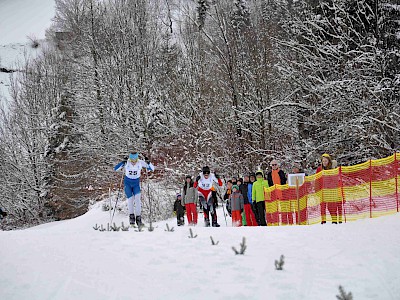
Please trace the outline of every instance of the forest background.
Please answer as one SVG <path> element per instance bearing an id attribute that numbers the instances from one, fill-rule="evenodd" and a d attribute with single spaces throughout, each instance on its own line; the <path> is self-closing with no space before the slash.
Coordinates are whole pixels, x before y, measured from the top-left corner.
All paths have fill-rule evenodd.
<path id="1" fill-rule="evenodd" d="M 259 168 L 266 169 L 271 159 L 279 159 L 288 172 L 295 161 L 308 170 L 316 168 L 320 155 L 325 152 L 331 153 L 340 165 L 349 165 L 393 154 L 400 146 L 400 65 L 400 6 L 395 0 L 327 1 L 303 0 L 294 1 L 276 0 L 56 0 L 56 15 L 44 41 L 37 41 L 43 52 L 34 59 L 27 59 L 12 76 L 11 100 L 2 106 L 0 118 L 0 206 L 9 212 L 14 226 L 37 223 L 74 217 L 87 211 L 89 201 L 103 197 L 109 191 L 118 189 L 121 177 L 111 168 L 130 151 L 137 151 L 149 157 L 158 168 L 151 178 L 156 179 L 161 190 L 179 187 L 185 174 L 194 175 L 204 164 L 227 176 L 244 174 Z"/>

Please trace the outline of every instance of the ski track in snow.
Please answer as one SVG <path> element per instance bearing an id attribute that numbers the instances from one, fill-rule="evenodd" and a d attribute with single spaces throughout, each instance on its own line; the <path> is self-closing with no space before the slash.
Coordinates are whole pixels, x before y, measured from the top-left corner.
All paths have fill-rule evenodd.
<path id="1" fill-rule="evenodd" d="M 355 299 L 399 299 L 400 261 L 397 256 L 400 251 L 400 215 L 358 221 L 340 225 L 326 225 L 275 227 L 230 227 L 230 217 L 226 228 L 221 209 L 218 209 L 220 228 L 205 228 L 201 215 L 199 225 L 191 228 L 198 237 L 190 239 L 188 226 L 177 227 L 175 218 L 156 223 L 154 232 L 137 232 L 131 229 L 127 232 L 101 232 L 93 230 L 92 225 L 109 223 L 109 213 L 101 210 L 101 202 L 83 216 L 72 220 L 50 223 L 24 230 L 0 233 L 1 244 L 0 249 L 0 299 L 183 299 L 334 299 L 338 293 L 338 286 L 342 285 L 347 292 L 351 291 Z M 242 237 L 246 237 L 247 250 L 244 255 L 234 255 L 231 246 L 239 250 Z M 274 262 L 282 253 L 285 257 L 284 271 L 275 271 Z M 127 216 L 116 214 L 115 222 L 127 221 Z M 212 247 L 210 236 L 220 244 Z M 165 232 L 167 222 L 174 232 Z"/>

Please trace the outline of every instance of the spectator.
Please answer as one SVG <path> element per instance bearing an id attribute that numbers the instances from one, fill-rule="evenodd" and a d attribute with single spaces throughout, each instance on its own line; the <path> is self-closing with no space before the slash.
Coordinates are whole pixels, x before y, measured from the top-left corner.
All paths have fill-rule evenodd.
<path id="1" fill-rule="evenodd" d="M 338 200 L 336 201 L 330 201 L 327 203 L 325 199 L 322 198 L 322 201 L 320 202 L 321 218 L 321 224 L 326 224 L 326 209 L 327 207 L 332 219 L 332 224 L 338 224 L 342 223 L 342 215 L 343 207 L 342 202 Z M 325 153 L 321 156 L 321 164 L 317 169 L 316 174 L 324 170 L 329 170 L 333 169 L 337 167 L 337 163 L 329 154 Z M 324 182 L 323 184 L 324 177 L 322 177 L 322 188 L 324 188 Z"/>
<path id="2" fill-rule="evenodd" d="M 250 226 L 256 226 L 258 225 L 252 208 L 251 200 L 251 196 L 249 195 L 250 190 L 252 186 L 252 183 L 250 183 L 250 176 L 245 175 L 243 180 L 243 184 L 239 185 L 239 189 L 243 196 L 244 200 L 244 218 L 245 222 L 243 222 L 243 225 Z"/>
<path id="3" fill-rule="evenodd" d="M 243 195 L 239 192 L 239 188 L 237 185 L 233 185 L 232 188 L 232 192 L 229 198 L 229 203 L 230 209 L 232 213 L 232 225 L 233 227 L 237 227 L 242 226 L 242 214 L 244 206 L 244 202 Z"/>
<path id="4" fill-rule="evenodd" d="M 226 186 L 226 192 L 224 196 L 224 200 L 226 201 L 226 208 L 230 217 L 232 216 L 229 203 L 229 198 L 232 192 L 232 188 L 233 184 L 232 185 L 232 180 L 228 180 Z"/>
<path id="5" fill-rule="evenodd" d="M 276 160 L 275 159 L 271 161 L 270 165 L 272 169 L 271 171 L 267 173 L 267 178 L 269 186 L 272 186 L 276 184 L 281 185 L 282 185 L 286 184 L 287 180 L 285 173 L 280 168 L 280 163 Z"/>
<path id="6" fill-rule="evenodd" d="M 257 211 L 258 217 L 257 215 L 258 225 L 261 226 L 267 226 L 266 220 L 265 201 L 265 196 L 264 189 L 269 187 L 268 182 L 264 179 L 264 175 L 263 171 L 260 170 L 256 172 L 256 180 L 253 184 L 252 189 L 252 198 L 254 202 L 255 200 L 257 207 Z"/>
<path id="7" fill-rule="evenodd" d="M 176 215 L 177 219 L 177 225 L 179 226 L 183 226 L 184 224 L 184 214 L 185 208 L 182 204 L 182 198 L 181 194 L 177 194 L 176 199 L 174 203 L 174 214 Z"/>
<path id="8" fill-rule="evenodd" d="M 197 210 L 197 206 L 199 198 L 198 191 L 193 186 L 193 181 L 190 175 L 187 175 L 185 184 L 183 188 L 182 200 L 182 204 L 184 204 L 187 214 L 188 224 L 191 225 L 197 225 L 198 215 Z"/>

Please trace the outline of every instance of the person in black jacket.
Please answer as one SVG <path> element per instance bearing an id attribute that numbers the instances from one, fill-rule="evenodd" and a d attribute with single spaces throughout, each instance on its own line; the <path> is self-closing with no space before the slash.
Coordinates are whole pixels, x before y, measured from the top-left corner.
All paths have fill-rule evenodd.
<path id="1" fill-rule="evenodd" d="M 270 165 L 272 169 L 271 171 L 267 173 L 267 177 L 268 185 L 271 187 L 276 184 L 280 185 L 284 185 L 288 182 L 287 181 L 286 175 L 283 170 L 280 169 L 280 162 L 275 159 L 271 161 Z"/>
<path id="2" fill-rule="evenodd" d="M 179 226 L 183 226 L 184 224 L 184 216 L 185 208 L 182 204 L 182 198 L 181 194 L 177 194 L 177 197 L 174 203 L 174 213 L 176 214 L 177 220 L 177 225 Z"/>

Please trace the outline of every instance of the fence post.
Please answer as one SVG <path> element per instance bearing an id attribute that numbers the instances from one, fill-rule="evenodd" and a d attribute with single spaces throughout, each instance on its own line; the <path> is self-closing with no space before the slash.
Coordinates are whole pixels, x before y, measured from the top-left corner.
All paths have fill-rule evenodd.
<path id="1" fill-rule="evenodd" d="M 369 190 L 370 196 L 370 218 L 372 218 L 372 161 L 370 158 L 369 163 L 369 171 L 370 179 L 369 177 L 370 185 L 370 192 Z"/>
<path id="2" fill-rule="evenodd" d="M 342 167 L 343 166 L 339 166 L 339 188 L 341 189 L 342 203 L 341 201 L 342 206 L 342 210 L 344 215 L 344 222 L 347 223 L 346 215 L 345 202 L 344 204 L 345 200 L 343 184 Z"/>
<path id="3" fill-rule="evenodd" d="M 399 212 L 399 198 L 398 181 L 398 169 L 399 167 L 397 157 L 397 153 L 395 150 L 394 158 L 395 162 L 394 160 L 395 174 L 395 180 L 396 196 L 396 200 L 397 212 Z"/>

